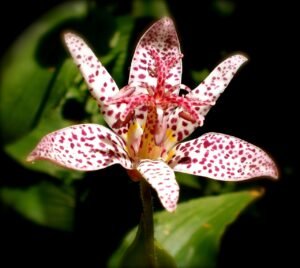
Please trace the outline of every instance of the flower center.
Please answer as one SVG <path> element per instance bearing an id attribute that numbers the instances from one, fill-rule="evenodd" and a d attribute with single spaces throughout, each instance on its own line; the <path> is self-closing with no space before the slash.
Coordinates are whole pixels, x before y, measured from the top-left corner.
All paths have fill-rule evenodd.
<path id="1" fill-rule="evenodd" d="M 151 85 L 146 82 L 135 82 L 126 86 L 116 95 L 108 100 L 106 104 L 126 104 L 125 110 L 121 115 L 119 120 L 114 127 L 121 127 L 127 124 L 134 115 L 134 111 L 139 107 L 144 106 L 149 107 L 154 106 L 163 111 L 158 116 L 160 122 L 167 121 L 163 119 L 169 109 L 182 108 L 182 112 L 178 115 L 191 122 L 201 124 L 203 120 L 202 116 L 198 112 L 200 106 L 209 105 L 210 103 L 201 101 L 188 95 L 179 96 L 178 94 L 181 88 L 182 89 L 188 92 L 192 91 L 186 86 L 181 84 L 177 84 L 173 86 L 166 81 L 172 75 L 170 72 L 172 68 L 182 57 L 182 54 L 175 56 L 165 56 L 162 58 L 154 49 L 149 52 L 154 62 L 154 67 L 149 66 L 148 69 L 149 76 L 156 77 L 157 82 L 155 86 Z"/>
<path id="2" fill-rule="evenodd" d="M 156 85 L 150 84 L 151 79 L 142 81 L 135 81 L 121 89 L 118 94 L 108 99 L 107 105 L 114 104 L 119 105 L 126 104 L 125 108 L 120 115 L 120 119 L 118 119 L 112 127 L 119 128 L 131 123 L 133 119 L 139 116 L 137 108 L 146 112 L 147 115 L 146 124 L 143 124 L 144 132 L 141 142 L 140 149 L 136 148 L 133 152 L 137 155 L 153 159 L 160 157 L 164 154 L 163 144 L 166 138 L 167 124 L 169 115 L 173 113 L 175 109 L 180 109 L 179 116 L 184 119 L 200 126 L 203 122 L 203 116 L 198 112 L 201 106 L 211 105 L 211 103 L 201 101 L 193 96 L 192 94 L 179 95 L 180 88 L 181 89 L 191 94 L 191 91 L 187 86 L 170 82 L 172 77 L 172 68 L 182 59 L 182 54 L 178 55 L 169 55 L 161 56 L 156 50 L 152 49 L 149 53 L 154 62 L 148 68 L 148 73 L 150 77 L 156 78 Z M 145 142 L 148 145 L 145 147 Z"/>

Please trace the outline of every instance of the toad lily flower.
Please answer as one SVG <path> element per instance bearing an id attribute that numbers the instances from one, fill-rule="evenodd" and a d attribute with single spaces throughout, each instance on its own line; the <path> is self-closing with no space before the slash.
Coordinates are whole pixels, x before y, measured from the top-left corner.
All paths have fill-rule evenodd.
<path id="1" fill-rule="evenodd" d="M 182 55 L 180 51 L 179 42 L 173 22 L 168 18 L 163 18 L 154 24 L 142 37 L 135 50 L 131 66 L 128 85 L 119 90 L 116 84 L 88 46 L 81 38 L 72 33 L 65 34 L 65 42 L 70 52 L 88 85 L 91 93 L 96 100 L 107 123 L 112 130 L 98 124 L 88 124 L 76 125 L 56 131 L 45 136 L 29 156 L 28 160 L 46 159 L 67 168 L 84 171 L 98 170 L 114 164 L 120 164 L 126 169 L 133 180 L 145 179 L 157 192 L 163 206 L 169 211 L 175 211 L 179 195 L 179 187 L 176 181 L 174 171 L 183 172 L 224 181 L 239 181 L 261 176 L 278 177 L 276 166 L 270 157 L 259 148 L 245 141 L 228 135 L 216 133 L 207 133 L 196 139 L 180 143 L 186 137 L 197 127 L 202 125 L 206 114 L 224 90 L 238 69 L 247 60 L 243 55 L 237 55 L 230 57 L 217 66 L 213 71 L 199 86 L 192 90 L 181 84 L 182 62 Z M 186 95 L 179 95 L 180 89 L 187 91 Z"/>

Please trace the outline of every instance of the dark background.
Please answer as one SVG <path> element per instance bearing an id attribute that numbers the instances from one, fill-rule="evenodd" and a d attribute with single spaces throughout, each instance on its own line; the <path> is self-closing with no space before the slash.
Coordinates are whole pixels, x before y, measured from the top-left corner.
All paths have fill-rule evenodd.
<path id="1" fill-rule="evenodd" d="M 269 152 L 277 163 L 281 174 L 279 182 L 264 180 L 258 183 L 266 189 L 264 197 L 256 203 L 256 211 L 245 213 L 229 228 L 222 241 L 218 267 L 264 267 L 277 265 L 287 267 L 293 267 L 299 263 L 298 250 L 293 244 L 299 241 L 298 199 L 299 193 L 298 182 L 299 178 L 298 133 L 296 129 L 299 121 L 296 115 L 298 86 L 294 80 L 299 78 L 295 71 L 297 52 L 294 37 L 296 33 L 293 12 L 294 8 L 288 2 L 280 4 L 267 1 L 231 1 L 235 7 L 234 13 L 229 16 L 220 14 L 213 8 L 212 1 L 186 1 L 169 1 L 170 10 L 175 22 L 184 55 L 184 70 L 207 68 L 211 70 L 222 58 L 222 54 L 239 51 L 246 53 L 250 60 L 233 80 L 225 94 L 220 99 L 217 106 L 207 116 L 206 124 L 199 132 L 215 131 L 230 134 L 254 143 Z M 0 252 L 0 262 L 8 261 L 7 267 L 22 263 L 24 267 L 28 265 L 40 267 L 53 266 L 58 267 L 62 266 L 69 267 L 76 264 L 81 264 L 85 267 L 101 267 L 124 231 L 138 222 L 138 208 L 136 218 L 128 219 L 126 213 L 132 213 L 130 204 L 138 202 L 137 189 L 118 179 L 107 185 L 113 187 L 114 193 L 123 197 L 128 210 L 118 211 L 118 204 L 108 207 L 106 211 L 100 211 L 114 220 L 115 225 L 107 224 L 95 215 L 96 205 L 106 200 L 100 185 L 104 182 L 96 179 L 96 174 L 92 174 L 85 182 L 81 182 L 86 187 L 93 188 L 87 201 L 78 209 L 80 217 L 74 234 L 50 230 L 36 225 L 11 212 L 7 217 L 0 219 L 0 243 L 3 248 Z M 8 0 L 2 8 L 1 23 L 2 27 L 1 54 L 5 51 L 19 34 L 42 14 L 61 1 L 40 1 L 28 0 L 17 3 Z M 125 172 L 120 169 L 107 169 L 106 178 L 118 177 L 119 172 Z M 184 73 L 183 84 L 194 85 L 190 77 Z M 124 1 L 120 1 L 119 12 L 130 7 Z M 10 163 L 2 155 L 2 163 Z M 101 233 L 106 228 L 107 232 Z"/>

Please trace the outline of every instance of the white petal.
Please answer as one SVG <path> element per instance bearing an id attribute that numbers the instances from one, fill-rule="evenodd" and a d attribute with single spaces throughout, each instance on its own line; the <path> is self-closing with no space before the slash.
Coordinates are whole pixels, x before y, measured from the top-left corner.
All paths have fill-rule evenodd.
<path id="1" fill-rule="evenodd" d="M 256 177 L 267 176 L 275 179 L 278 178 L 278 170 L 273 160 L 262 150 L 254 145 L 235 137 L 218 133 L 208 133 L 196 139 L 179 144 L 175 148 L 176 151 L 169 163 L 169 165 L 176 171 L 202 176 L 218 180 L 229 181 L 236 181 L 250 179 Z"/>
<path id="2" fill-rule="evenodd" d="M 167 87 L 172 87 L 176 86 L 179 92 L 179 86 L 181 82 L 182 66 L 180 46 L 175 27 L 171 19 L 167 18 L 163 18 L 152 25 L 141 38 L 136 48 L 131 65 L 129 81 L 129 84 L 138 84 L 141 82 L 145 82 L 149 85 L 156 86 L 157 82 L 157 77 L 156 72 L 159 71 L 151 53 L 154 49 L 158 54 L 159 57 L 166 65 L 168 60 L 177 59 L 170 68 L 166 82 Z"/>
<path id="3" fill-rule="evenodd" d="M 126 104 L 113 104 L 107 105 L 106 103 L 110 98 L 115 96 L 119 93 L 119 89 L 115 82 L 108 72 L 98 59 L 91 49 L 85 42 L 82 38 L 72 33 L 66 33 L 64 37 L 65 37 L 65 42 L 74 60 L 82 74 L 88 86 L 91 93 L 98 103 L 100 107 L 105 120 L 110 127 L 117 133 L 122 137 L 126 133 L 131 122 L 130 118 L 126 124 L 120 124 L 120 116 L 124 111 L 126 107 Z"/>
<path id="4" fill-rule="evenodd" d="M 176 181 L 174 172 L 167 164 L 162 161 L 152 160 L 142 160 L 138 166 L 137 169 L 147 181 L 157 192 L 159 198 L 163 206 L 170 212 L 176 211 L 177 202 L 179 197 L 179 187 Z"/>
<path id="5" fill-rule="evenodd" d="M 28 161 L 31 161 L 43 159 L 49 160 L 59 165 L 72 169 L 84 171 L 98 170 L 114 164 L 121 164 L 124 168 L 131 169 L 132 167 L 132 163 L 126 152 L 124 143 L 122 139 L 110 130 L 100 125 L 92 124 L 83 124 L 69 127 L 56 131 L 45 136 L 27 158 Z"/>

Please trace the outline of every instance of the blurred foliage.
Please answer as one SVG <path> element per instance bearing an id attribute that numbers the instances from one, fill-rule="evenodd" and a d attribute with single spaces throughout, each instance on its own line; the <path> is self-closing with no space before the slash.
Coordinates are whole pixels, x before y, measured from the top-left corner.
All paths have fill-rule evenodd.
<path id="1" fill-rule="evenodd" d="M 213 3 L 213 8 L 220 14 L 224 16 L 228 16 L 232 14 L 233 13 L 235 8 L 235 4 L 234 1 L 230 0 L 214 0 Z"/>
<path id="2" fill-rule="evenodd" d="M 29 187 L 25 190 L 14 187 L 4 187 L 0 188 L 0 197 L 5 203 L 13 208 L 24 217 L 37 223 L 52 228 L 68 231 L 73 230 L 74 222 L 75 195 L 73 187 L 63 186 L 57 186 L 46 181 L 42 181 L 37 184 Z"/>
<path id="3" fill-rule="evenodd" d="M 7 52 L 1 62 L 0 113 L 1 138 L 5 144 L 10 143 L 25 135 L 36 125 L 45 106 L 49 99 L 48 97 L 52 87 L 52 82 L 56 76 L 58 66 L 43 66 L 39 60 L 37 53 L 41 52 L 41 46 L 44 39 L 56 28 L 65 23 L 65 21 L 82 17 L 86 15 L 87 9 L 85 3 L 78 3 L 76 4 L 69 4 L 63 5 L 45 15 L 38 21 L 32 25 L 21 35 Z M 46 58 L 53 53 L 50 52 L 54 50 L 59 53 L 61 49 L 57 50 L 57 43 L 50 42 L 42 55 Z M 58 35 L 55 39 L 59 39 Z"/>
<path id="4" fill-rule="evenodd" d="M 161 245 L 174 257 L 178 267 L 195 267 L 204 268 L 215 267 L 216 257 L 222 235 L 228 225 L 236 219 L 243 209 L 257 198 L 261 196 L 262 192 L 258 190 L 252 190 L 220 195 L 215 197 L 196 198 L 190 201 L 180 203 L 175 213 L 161 212 L 155 214 L 155 236 Z M 109 267 L 122 267 L 121 263 L 124 253 L 133 240 L 137 230 L 135 227 L 126 237 L 120 247 L 111 258 L 109 263 Z"/>

